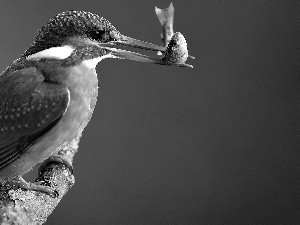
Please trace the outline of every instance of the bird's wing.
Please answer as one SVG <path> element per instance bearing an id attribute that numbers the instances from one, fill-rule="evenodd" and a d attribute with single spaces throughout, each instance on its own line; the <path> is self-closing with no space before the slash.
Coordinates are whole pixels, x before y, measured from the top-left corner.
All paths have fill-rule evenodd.
<path id="1" fill-rule="evenodd" d="M 70 96 L 67 88 L 60 84 L 46 82 L 44 76 L 34 67 L 28 68 L 16 71 L 10 74 L 4 74 L 0 76 L 0 170 L 15 160 L 25 151 L 36 142 L 37 139 L 41 137 L 58 123 L 64 114 L 68 106 Z"/>

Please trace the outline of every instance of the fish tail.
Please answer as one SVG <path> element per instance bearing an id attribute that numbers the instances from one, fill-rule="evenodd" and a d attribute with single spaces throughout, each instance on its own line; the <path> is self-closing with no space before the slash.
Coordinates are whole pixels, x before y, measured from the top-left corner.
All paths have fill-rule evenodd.
<path id="1" fill-rule="evenodd" d="M 164 26 L 166 24 L 170 25 L 173 24 L 174 12 L 174 7 L 172 3 L 172 1 L 169 6 L 170 7 L 164 8 L 166 9 L 161 9 L 155 6 L 155 12 L 159 20 L 161 25 Z"/>
<path id="2" fill-rule="evenodd" d="M 174 15 L 174 7 L 172 3 L 172 1 L 169 6 L 167 8 L 163 9 L 161 9 L 155 6 L 155 12 L 158 18 L 163 29 L 163 34 L 162 32 L 161 37 L 163 44 L 163 46 L 167 46 L 174 33 L 173 25 Z"/>

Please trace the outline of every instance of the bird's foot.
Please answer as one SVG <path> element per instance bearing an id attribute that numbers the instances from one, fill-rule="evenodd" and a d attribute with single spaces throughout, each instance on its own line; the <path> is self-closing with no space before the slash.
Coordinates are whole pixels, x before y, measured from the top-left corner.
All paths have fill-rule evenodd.
<path id="1" fill-rule="evenodd" d="M 45 182 L 41 182 L 43 181 L 33 183 L 25 181 L 21 176 L 19 176 L 15 178 L 14 179 L 9 181 L 9 184 L 13 185 L 26 190 L 34 191 L 38 191 L 43 192 L 52 196 L 53 197 L 59 196 L 58 195 L 57 191 L 48 186 L 41 185 Z"/>
<path id="2" fill-rule="evenodd" d="M 39 168 L 38 172 L 40 176 L 43 170 L 46 166 L 47 165 L 51 162 L 61 163 L 62 164 L 69 168 L 69 169 L 73 175 L 74 170 L 73 172 L 73 167 L 71 163 L 66 159 L 65 159 L 62 157 L 58 155 L 53 155 L 51 156 L 47 159 L 44 161 L 43 162 Z"/>

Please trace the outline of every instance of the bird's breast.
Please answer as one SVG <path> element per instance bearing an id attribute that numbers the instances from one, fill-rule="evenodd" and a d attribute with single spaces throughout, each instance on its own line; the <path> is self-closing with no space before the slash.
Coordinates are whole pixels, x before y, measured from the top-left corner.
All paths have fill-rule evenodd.
<path id="1" fill-rule="evenodd" d="M 65 83 L 69 91 L 70 95 L 70 100 L 66 111 L 62 118 L 55 128 L 45 136 L 44 141 L 41 141 L 36 147 L 40 149 L 50 149 L 44 154 L 48 154 L 41 157 L 41 161 L 58 151 L 74 139 L 80 135 L 88 123 L 92 115 L 94 108 L 96 104 L 98 92 L 98 81 L 96 72 L 95 68 L 90 67 L 84 62 L 74 67 L 66 68 L 65 72 L 67 73 L 67 79 Z"/>
<path id="2" fill-rule="evenodd" d="M 36 151 L 39 152 L 44 151 L 44 154 L 39 156 L 41 157 L 39 161 L 43 161 L 46 157 L 47 158 L 61 149 L 69 143 L 74 139 L 80 135 L 88 123 L 92 115 L 96 103 L 98 92 L 98 81 L 96 72 L 95 68 L 88 67 L 84 62 L 74 67 L 67 68 L 64 72 L 67 73 L 67 79 L 65 83 L 69 91 L 70 95 L 70 100 L 66 111 L 59 123 L 55 127 L 52 131 L 47 134 L 42 141 L 32 148 L 33 152 L 37 148 L 42 151 Z M 47 152 L 43 150 L 48 149 Z"/>
<path id="3" fill-rule="evenodd" d="M 95 68 L 98 62 L 105 58 L 114 58 L 109 54 L 107 55 L 83 61 L 78 65 L 67 69 L 68 77 L 67 75 L 67 80 L 65 83 L 70 92 L 70 100 L 65 114 L 62 118 L 58 125 L 55 129 L 56 134 L 60 134 L 60 140 L 64 140 L 64 143 L 59 144 L 62 148 L 66 142 L 67 143 L 71 141 L 79 135 L 80 135 L 83 130 L 86 126 L 91 118 L 94 108 L 96 104 L 98 92 L 98 80 Z"/>
<path id="4" fill-rule="evenodd" d="M 85 64 L 87 63 L 82 63 L 79 65 L 68 69 L 68 78 L 66 84 L 70 92 L 70 100 L 65 114 L 60 122 L 60 126 L 62 130 L 62 134 L 69 136 L 65 139 L 75 138 L 76 135 L 80 134 L 85 127 L 89 121 L 92 115 L 94 108 L 96 104 L 98 92 L 98 81 L 96 72 L 95 68 L 90 67 Z"/>

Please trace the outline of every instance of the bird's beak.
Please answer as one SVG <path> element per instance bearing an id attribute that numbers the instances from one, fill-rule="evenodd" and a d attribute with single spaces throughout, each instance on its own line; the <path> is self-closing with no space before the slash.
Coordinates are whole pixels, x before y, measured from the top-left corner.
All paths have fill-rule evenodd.
<path id="1" fill-rule="evenodd" d="M 148 62 L 156 64 L 164 65 L 168 65 L 160 58 L 157 58 L 130 51 L 113 47 L 110 47 L 111 45 L 116 46 L 116 45 L 120 46 L 136 48 L 147 50 L 150 50 L 158 52 L 159 51 L 163 52 L 167 50 L 166 49 L 165 47 L 146 42 L 129 37 L 125 36 L 122 36 L 120 40 L 107 43 L 99 43 L 99 46 L 106 49 L 110 51 L 113 56 L 120 59 L 126 59 L 143 62 Z M 174 65 L 184 67 L 191 67 L 193 66 L 183 63 L 179 63 L 181 64 L 172 64 Z"/>

